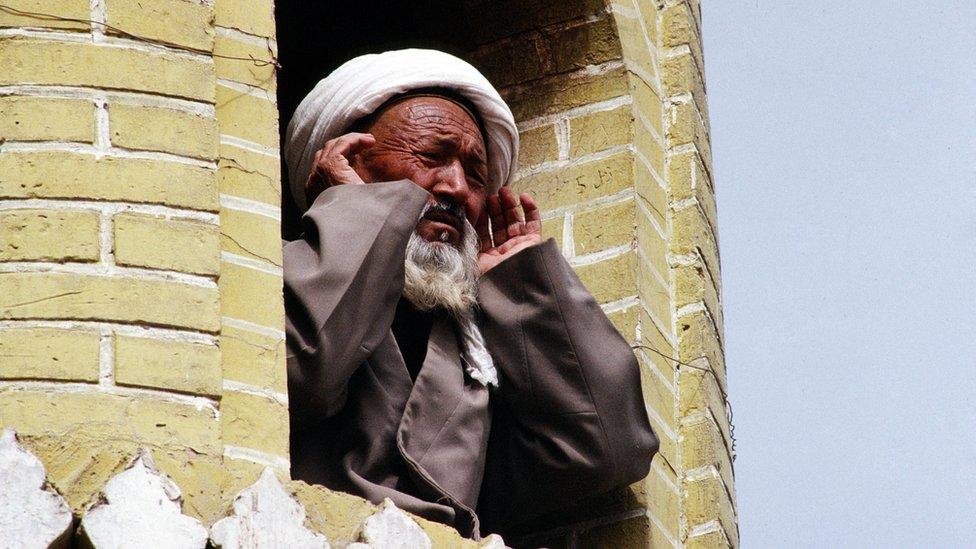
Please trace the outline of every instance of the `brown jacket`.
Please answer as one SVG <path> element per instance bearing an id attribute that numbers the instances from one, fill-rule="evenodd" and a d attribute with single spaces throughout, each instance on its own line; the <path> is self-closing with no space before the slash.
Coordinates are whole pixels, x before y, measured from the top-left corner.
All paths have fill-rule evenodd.
<path id="1" fill-rule="evenodd" d="M 478 536 L 480 531 L 497 531 L 572 501 L 630 483 L 646 475 L 658 442 L 649 425 L 640 391 L 639 370 L 633 354 L 551 241 L 524 250 L 492 269 L 480 281 L 481 322 L 486 344 L 500 373 L 500 388 L 490 390 L 464 376 L 454 325 L 445 315 L 433 324 L 425 360 L 416 381 L 412 381 L 390 328 L 402 291 L 405 247 L 429 194 L 409 181 L 331 187 L 320 195 L 303 219 L 303 237 L 284 246 L 288 381 L 291 410 L 291 456 L 293 477 L 359 495 L 377 503 L 387 496 L 405 510 L 457 527 L 463 533 Z"/>

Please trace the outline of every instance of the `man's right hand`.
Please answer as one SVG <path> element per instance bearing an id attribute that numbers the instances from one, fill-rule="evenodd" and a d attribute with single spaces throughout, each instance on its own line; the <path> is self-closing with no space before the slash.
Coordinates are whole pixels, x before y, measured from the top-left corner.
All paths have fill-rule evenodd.
<path id="1" fill-rule="evenodd" d="M 349 133 L 326 142 L 322 149 L 315 153 L 313 166 L 305 185 L 306 198 L 307 204 L 311 205 L 320 193 L 331 186 L 345 184 L 364 184 L 363 180 L 350 164 L 350 158 L 365 149 L 374 145 L 376 141 L 372 134 L 362 133 Z"/>

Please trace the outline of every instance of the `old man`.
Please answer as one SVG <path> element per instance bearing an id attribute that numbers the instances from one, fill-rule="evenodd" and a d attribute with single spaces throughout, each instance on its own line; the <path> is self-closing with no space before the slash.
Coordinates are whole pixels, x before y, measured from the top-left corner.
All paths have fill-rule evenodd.
<path id="1" fill-rule="evenodd" d="M 354 58 L 323 79 L 302 102 L 288 127 L 285 152 L 293 194 L 302 212 L 303 237 L 284 246 L 292 476 L 379 502 L 388 497 L 401 507 L 475 537 L 490 531 L 503 531 L 549 510 L 631 483 L 646 475 L 658 442 L 647 421 L 634 354 L 574 274 L 552 240 L 542 242 L 539 207 L 527 193 L 517 197 L 506 187 L 517 167 L 518 134 L 510 110 L 490 83 L 471 65 L 445 53 L 427 50 L 403 50 Z"/>

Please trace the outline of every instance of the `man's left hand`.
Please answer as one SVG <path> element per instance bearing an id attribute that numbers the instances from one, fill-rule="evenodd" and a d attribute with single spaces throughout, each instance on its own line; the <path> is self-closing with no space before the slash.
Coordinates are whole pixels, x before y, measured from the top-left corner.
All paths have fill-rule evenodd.
<path id="1" fill-rule="evenodd" d="M 502 187 L 497 195 L 492 195 L 487 198 L 487 209 L 478 221 L 477 226 L 480 247 L 477 260 L 480 272 L 484 274 L 509 257 L 526 248 L 542 242 L 541 229 L 542 223 L 537 204 L 528 193 L 521 193 L 517 200 L 509 187 Z M 489 217 L 491 222 L 491 231 L 488 223 Z"/>

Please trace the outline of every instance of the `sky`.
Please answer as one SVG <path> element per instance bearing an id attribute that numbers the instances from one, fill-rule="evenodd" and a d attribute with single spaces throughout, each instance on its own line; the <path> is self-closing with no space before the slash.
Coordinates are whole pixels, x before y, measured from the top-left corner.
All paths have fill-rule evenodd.
<path id="1" fill-rule="evenodd" d="M 706 0 L 702 2 L 705 61 L 717 195 L 725 320 L 725 346 L 737 444 L 735 475 L 742 547 L 973 547 L 976 537 L 976 0 L 802 0 Z"/>

